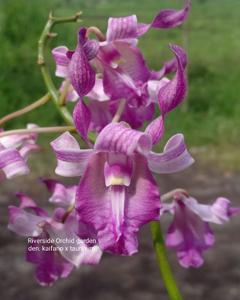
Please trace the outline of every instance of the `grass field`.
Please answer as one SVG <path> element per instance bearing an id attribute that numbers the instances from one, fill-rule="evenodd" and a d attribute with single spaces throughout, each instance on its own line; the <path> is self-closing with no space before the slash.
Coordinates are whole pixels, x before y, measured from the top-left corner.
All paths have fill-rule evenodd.
<path id="1" fill-rule="evenodd" d="M 188 107 L 187 112 L 183 112 L 179 109 L 168 117 L 166 125 L 168 138 L 173 132 L 184 132 L 189 144 L 194 146 L 209 145 L 218 149 L 239 148 L 240 144 L 239 138 L 240 126 L 240 66 L 239 62 L 240 42 L 240 0 L 192 0 L 192 10 L 188 21 L 184 28 L 179 28 L 171 30 L 152 30 L 142 38 L 139 45 L 143 51 L 150 67 L 156 70 L 160 68 L 163 61 L 170 58 L 171 54 L 168 48 L 168 43 L 177 43 L 186 47 L 189 54 L 189 84 Z M 56 15 L 69 15 L 78 10 L 83 10 L 83 20 L 82 25 L 96 25 L 105 31 L 108 17 L 127 15 L 134 13 L 138 14 L 138 19 L 144 22 L 149 22 L 156 12 L 163 7 L 181 7 L 184 1 L 171 0 L 101 0 L 97 1 L 69 0 L 0 0 L 0 50 L 1 58 L 0 91 L 1 105 L 0 116 L 31 103 L 43 94 L 45 90 L 36 62 L 37 40 L 46 20 L 49 10 L 53 8 Z M 33 112 L 9 124 L 9 128 L 16 126 L 21 127 L 27 122 L 34 120 L 41 125 L 51 125 L 62 122 L 50 103 L 46 108 L 42 108 L 37 112 Z M 74 49 L 77 27 L 73 23 L 57 28 L 58 36 L 50 46 L 65 44 Z"/>

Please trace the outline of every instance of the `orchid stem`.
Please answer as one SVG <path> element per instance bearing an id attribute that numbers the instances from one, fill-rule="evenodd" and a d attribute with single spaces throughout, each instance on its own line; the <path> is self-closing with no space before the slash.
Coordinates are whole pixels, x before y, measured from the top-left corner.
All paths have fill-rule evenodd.
<path id="1" fill-rule="evenodd" d="M 11 135 L 20 134 L 37 133 L 55 133 L 69 131 L 74 132 L 77 130 L 72 126 L 56 126 L 54 127 L 39 127 L 28 129 L 20 129 L 5 131 L 1 133 L 0 134 L 0 138 L 3 137 Z"/>
<path id="2" fill-rule="evenodd" d="M 43 77 L 46 86 L 48 90 L 57 109 L 65 121 L 68 125 L 73 125 L 73 121 L 71 115 L 65 106 L 61 106 L 59 102 L 59 93 L 56 87 L 55 86 L 49 71 L 46 65 L 45 56 L 45 49 L 48 41 L 51 37 L 55 36 L 55 34 L 51 32 L 51 31 L 56 24 L 70 22 L 78 22 L 81 15 L 81 12 L 77 12 L 74 16 L 69 17 L 59 18 L 53 17 L 51 13 L 50 12 L 49 18 L 44 28 L 39 40 L 38 45 L 38 63 L 40 67 Z"/>
<path id="3" fill-rule="evenodd" d="M 9 121 L 20 116 L 33 110 L 47 103 L 51 98 L 50 94 L 49 93 L 45 95 L 38 100 L 31 104 L 21 109 L 9 114 L 5 116 L 1 119 L 0 120 L 0 126 Z"/>
<path id="4" fill-rule="evenodd" d="M 156 254 L 158 264 L 161 274 L 163 280 L 170 300 L 183 300 L 183 299 L 180 292 L 178 288 L 175 280 L 168 260 L 167 253 L 164 240 L 161 229 L 160 222 L 156 221 L 152 222 L 151 223 L 151 229 L 153 244 Z"/>
<path id="5" fill-rule="evenodd" d="M 122 99 L 122 101 L 121 99 L 117 110 L 112 120 L 113 123 L 118 122 L 119 122 L 120 119 L 124 110 L 126 103 L 126 99 Z"/>

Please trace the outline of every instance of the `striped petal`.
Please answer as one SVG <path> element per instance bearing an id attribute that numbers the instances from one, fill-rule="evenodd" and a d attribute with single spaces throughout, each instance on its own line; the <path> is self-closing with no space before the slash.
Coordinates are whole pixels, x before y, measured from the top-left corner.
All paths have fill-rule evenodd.
<path id="1" fill-rule="evenodd" d="M 59 175 L 68 177 L 81 176 L 84 171 L 89 158 L 93 154 L 93 150 L 80 149 L 78 142 L 75 139 L 69 132 L 66 132 L 52 142 L 51 141 L 51 145 L 55 153 L 57 160 L 57 166 L 55 172 Z"/>
<path id="2" fill-rule="evenodd" d="M 181 171 L 185 169 L 191 165 L 194 161 L 190 154 L 187 150 L 184 141 L 184 136 L 181 134 L 177 134 L 169 139 L 164 149 L 163 153 L 159 153 L 150 152 L 148 156 L 148 164 L 151 171 L 159 174 L 164 173 L 172 173 Z"/>

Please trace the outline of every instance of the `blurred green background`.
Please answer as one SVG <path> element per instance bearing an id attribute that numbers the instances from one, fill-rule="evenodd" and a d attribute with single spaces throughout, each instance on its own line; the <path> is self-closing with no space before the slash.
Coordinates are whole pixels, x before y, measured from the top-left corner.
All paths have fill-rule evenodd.
<path id="1" fill-rule="evenodd" d="M 189 56 L 189 92 L 186 107 L 178 109 L 169 115 L 166 125 L 168 138 L 172 133 L 183 132 L 186 136 L 188 144 L 196 147 L 203 146 L 216 151 L 212 154 L 228 153 L 226 160 L 234 166 L 239 156 L 240 108 L 240 0 L 192 0 L 192 9 L 188 21 L 183 27 L 170 30 L 152 30 L 140 40 L 139 46 L 144 53 L 149 66 L 153 69 L 159 70 L 164 60 L 171 58 L 171 54 L 168 47 L 168 43 L 178 43 L 187 49 Z M 184 4 L 183 0 L 59 0 L 0 0 L 0 53 L 1 57 L 0 88 L 0 117 L 34 101 L 46 92 L 36 61 L 37 51 L 37 41 L 51 9 L 58 16 L 72 15 L 78 10 L 83 10 L 82 25 L 87 26 L 95 25 L 105 31 L 108 17 L 129 15 L 135 13 L 141 22 L 150 22 L 153 16 L 162 8 L 180 8 Z M 41 125 L 48 126 L 63 122 L 50 103 L 47 106 L 32 112 L 7 124 L 7 128 L 22 127 L 28 122 L 35 122 Z M 73 49 L 75 45 L 77 28 L 81 25 L 71 24 L 57 26 L 58 37 L 51 41 L 51 47 L 63 44 Z M 53 71 L 54 67 L 50 54 L 49 59 Z M 56 78 L 56 84 L 61 82 Z"/>

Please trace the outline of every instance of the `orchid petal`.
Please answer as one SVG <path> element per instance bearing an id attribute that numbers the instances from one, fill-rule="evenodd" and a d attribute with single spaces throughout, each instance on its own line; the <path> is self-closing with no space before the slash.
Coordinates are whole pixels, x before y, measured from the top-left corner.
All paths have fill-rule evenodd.
<path id="1" fill-rule="evenodd" d="M 162 173 L 172 173 L 181 171 L 185 169 L 191 165 L 194 161 L 194 160 L 189 153 L 186 148 L 184 141 L 184 136 L 181 134 L 176 134 L 169 139 L 164 148 L 164 152 L 159 154 L 152 152 L 149 153 L 148 158 L 149 169 L 153 172 L 161 174 Z"/>
<path id="2" fill-rule="evenodd" d="M 127 124 L 123 122 L 118 123 L 112 123 L 108 125 L 102 130 L 98 136 L 97 140 L 96 140 L 94 148 L 99 151 L 111 151 L 125 154 L 130 155 L 134 153 L 134 152 L 147 153 L 150 151 L 152 145 L 150 136 L 144 133 L 129 128 Z"/>
<path id="3" fill-rule="evenodd" d="M 207 205 L 198 203 L 197 200 L 191 197 L 187 198 L 185 197 L 183 200 L 186 206 L 196 214 L 204 221 L 218 224 L 222 224 L 228 221 L 229 221 L 231 214 L 230 215 L 231 207 L 231 203 L 228 199 L 221 197 L 217 198 L 217 200 L 211 205 Z"/>
<path id="4" fill-rule="evenodd" d="M 176 57 L 178 64 L 177 70 L 175 75 L 173 79 L 165 85 L 159 90 L 158 95 L 159 103 L 162 115 L 164 115 L 172 110 L 177 106 L 183 101 L 187 91 L 187 83 L 186 76 L 184 72 L 183 63 L 186 54 L 182 48 L 176 45 L 171 45 L 170 47 L 171 49 L 174 53 Z"/>
<path id="5" fill-rule="evenodd" d="M 88 139 L 88 132 L 91 120 L 91 113 L 89 109 L 81 99 L 80 101 L 78 101 L 74 109 L 73 114 L 74 123 L 78 132 L 85 141 Z"/>
<path id="6" fill-rule="evenodd" d="M 140 23 L 138 23 L 138 36 L 141 36 L 147 32 L 150 28 L 161 29 L 166 29 L 173 28 L 179 26 L 184 23 L 188 16 L 189 11 L 191 7 L 190 1 L 187 1 L 185 5 L 182 10 L 168 9 L 162 10 L 158 13 L 150 24 Z"/>
<path id="7" fill-rule="evenodd" d="M 164 120 L 163 116 L 160 116 L 154 120 L 146 127 L 145 132 L 147 134 L 150 136 L 151 136 L 152 142 L 153 145 L 157 143 L 158 143 L 159 139 L 160 140 L 164 133 L 165 128 L 164 127 Z"/>
<path id="8" fill-rule="evenodd" d="M 24 209 L 13 206 L 9 206 L 9 222 L 8 229 L 22 236 L 30 236 L 34 237 L 39 236 L 42 232 L 42 225 L 47 219 L 48 221 L 48 217 L 44 216 L 38 216 L 34 214 L 25 211 Z"/>
<path id="9" fill-rule="evenodd" d="M 27 250 L 26 259 L 27 261 L 36 265 L 36 269 L 35 274 L 37 280 L 40 285 L 45 286 L 51 286 L 54 282 L 60 278 L 66 278 L 71 272 L 73 268 L 73 264 L 70 263 L 64 259 L 58 251 L 44 250 L 43 251 L 43 247 L 51 247 L 53 244 L 45 243 L 41 243 L 41 247 L 37 251 L 33 251 Z M 32 238 L 36 240 L 40 239 L 45 239 L 48 237 L 44 234 L 37 238 Z M 35 247 L 36 243 L 33 242 L 28 244 L 28 250 L 31 246 Z"/>
<path id="10" fill-rule="evenodd" d="M 96 78 L 94 87 L 93 88 L 86 96 L 92 99 L 92 100 L 105 101 L 109 100 L 109 97 L 105 94 L 103 86 L 103 80 L 99 78 Z"/>
<path id="11" fill-rule="evenodd" d="M 131 15 L 131 16 L 115 18 L 109 18 L 108 22 L 108 26 L 106 35 L 106 39 L 109 43 L 110 42 L 117 40 L 128 39 L 136 39 L 137 35 L 137 19 L 136 15 Z"/>
<path id="12" fill-rule="evenodd" d="M 8 179 L 15 177 L 15 176 L 28 174 L 29 172 L 28 166 L 26 165 L 25 161 L 18 151 L 14 149 L 2 149 L 4 150 L 0 150 L 0 170 L 2 170 Z"/>
<path id="13" fill-rule="evenodd" d="M 50 198 L 49 197 L 49 202 L 51 202 L 57 204 L 58 204 L 69 207 L 75 203 L 75 197 L 77 186 L 73 185 L 74 186 L 66 186 L 55 180 L 51 179 L 43 179 L 42 182 L 46 185 L 48 189 L 52 194 Z"/>
<path id="14" fill-rule="evenodd" d="M 118 65 L 124 73 L 127 73 L 134 81 L 138 83 L 141 82 L 145 82 L 149 79 L 150 75 L 150 73 L 147 66 L 143 56 L 139 49 L 136 47 L 123 42 L 116 42 L 115 45 L 119 53 L 121 58 L 118 63 Z"/>
<path id="15" fill-rule="evenodd" d="M 56 63 L 56 70 L 55 75 L 59 77 L 63 77 L 64 78 L 68 76 L 68 66 L 70 62 L 70 60 L 67 55 L 68 50 L 69 51 L 67 47 L 63 46 L 58 46 L 60 47 L 57 47 L 52 50 L 52 54 Z"/>
<path id="16" fill-rule="evenodd" d="M 78 143 L 72 135 L 68 132 L 66 132 L 52 142 L 51 141 L 51 145 L 55 153 L 58 162 L 57 167 L 55 171 L 58 175 L 70 177 L 75 176 L 81 176 L 84 171 L 89 158 L 94 150 L 81 150 Z"/>

